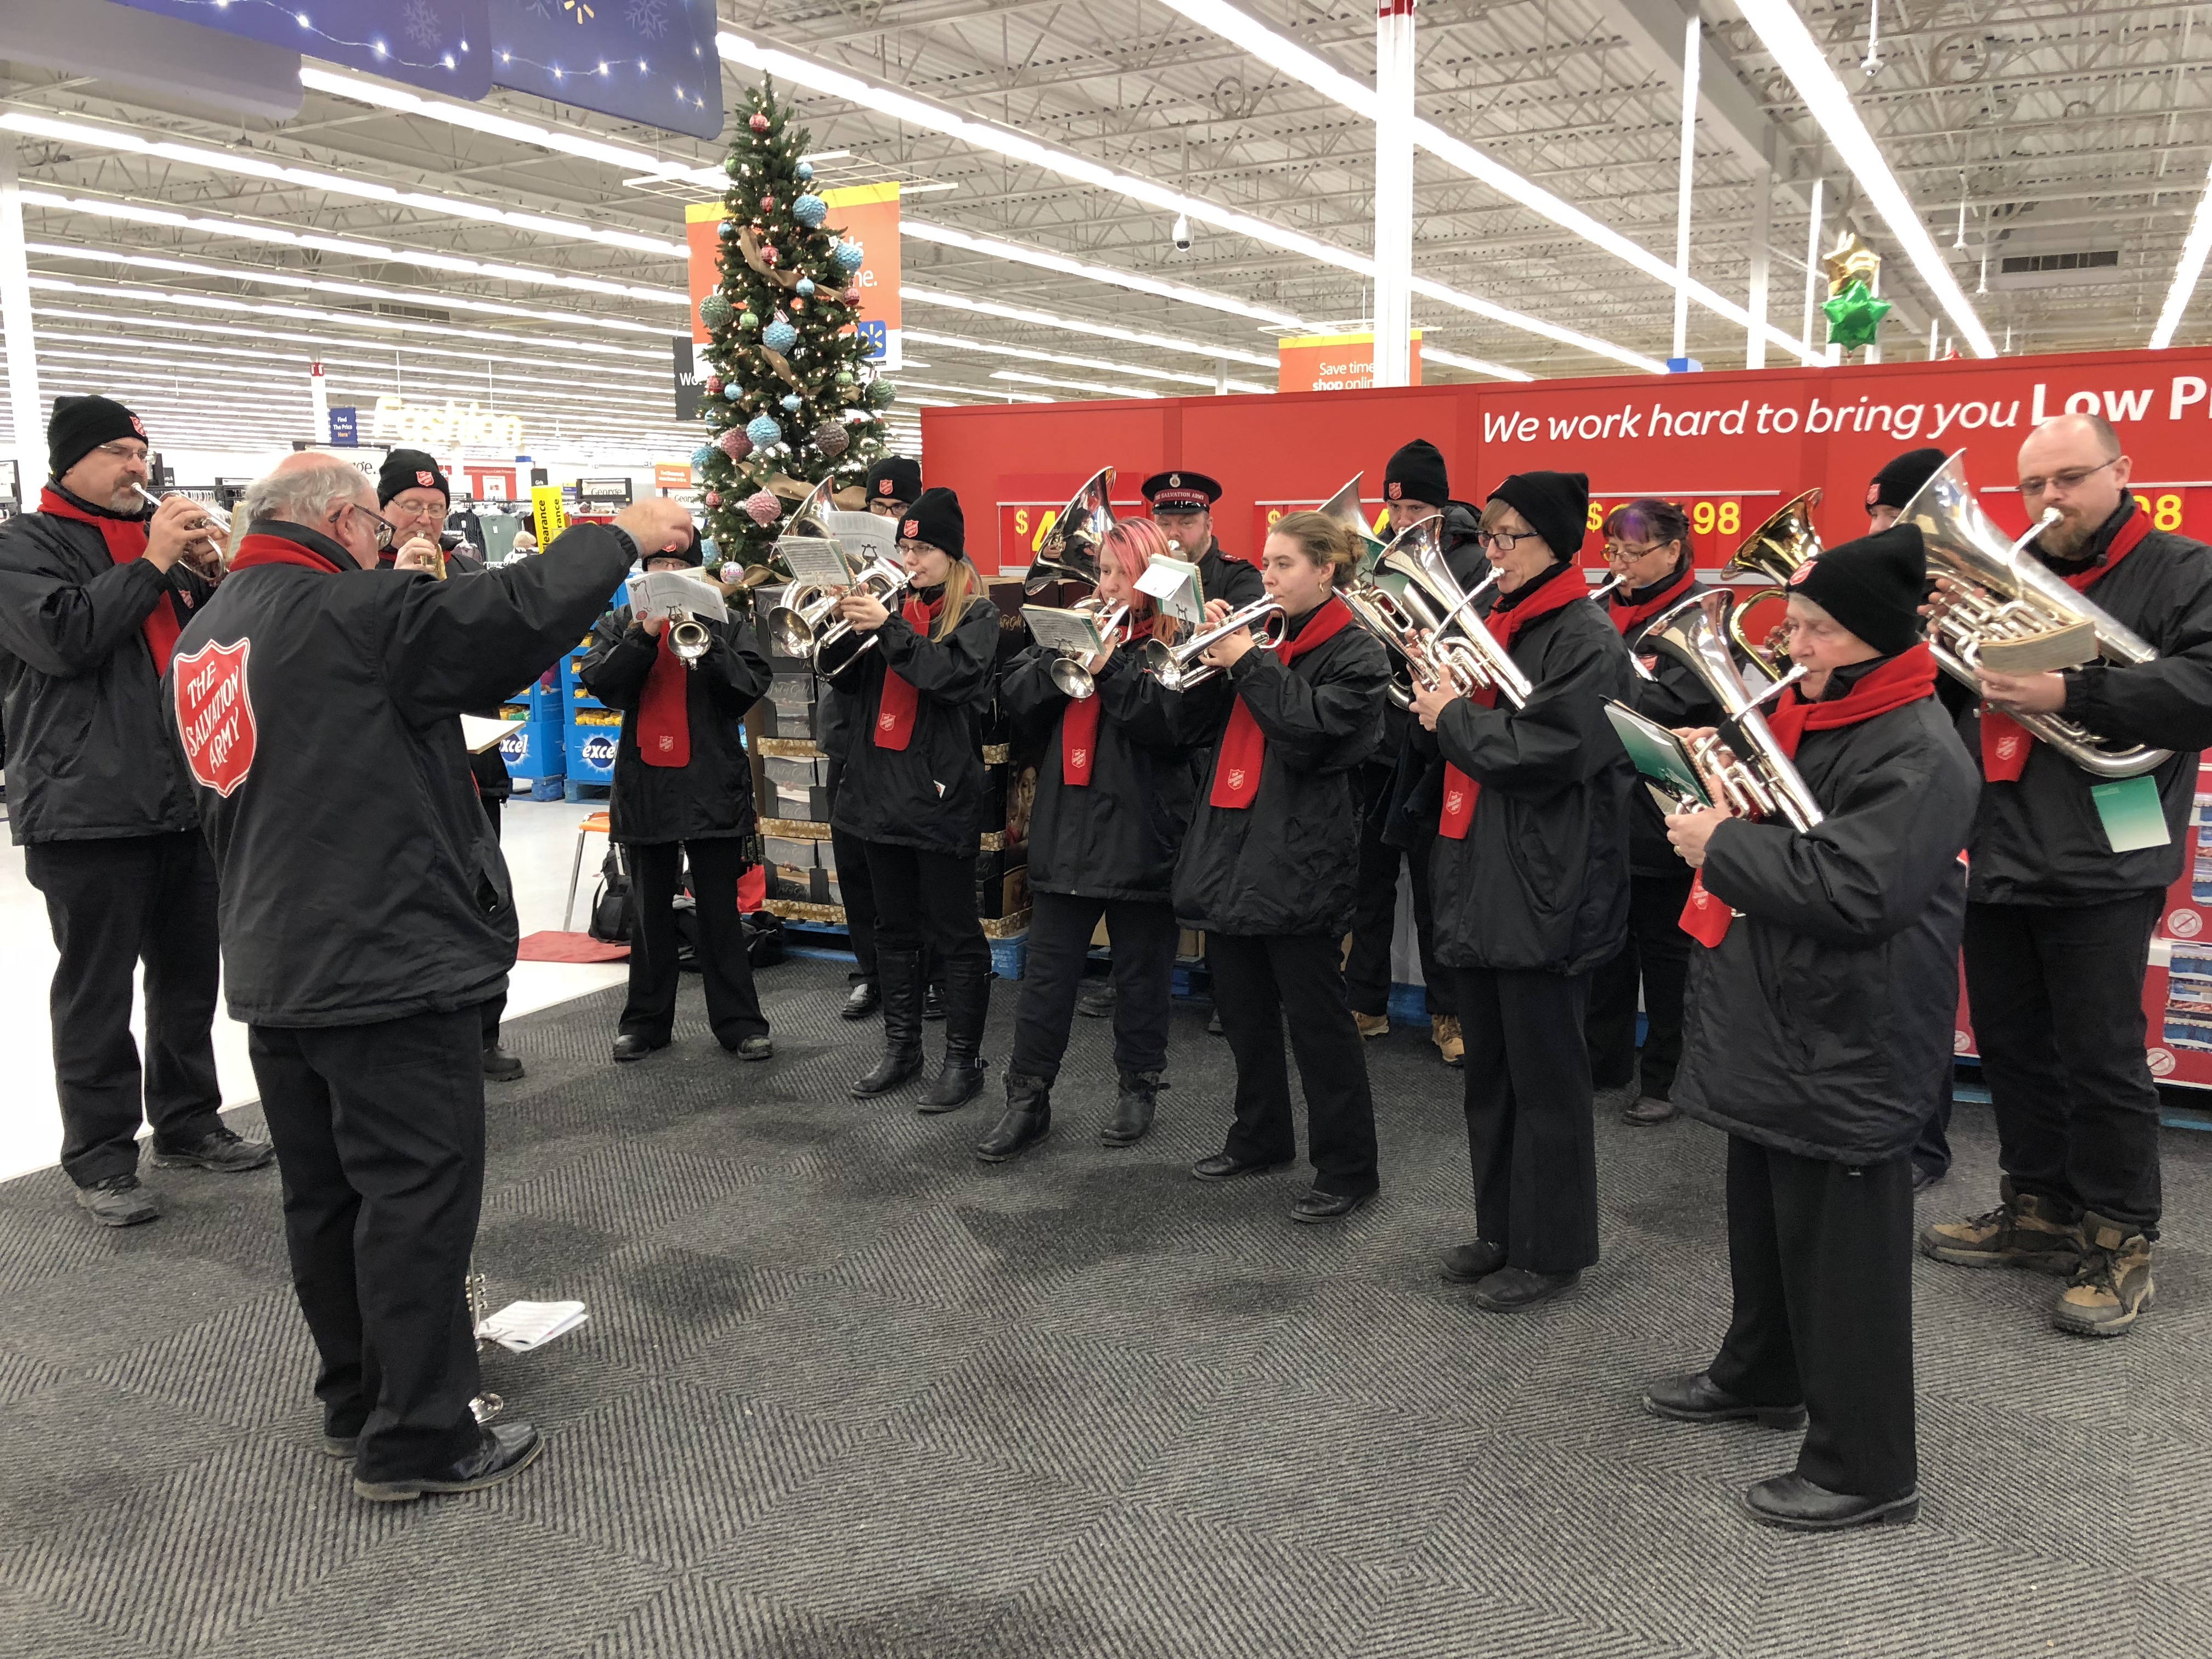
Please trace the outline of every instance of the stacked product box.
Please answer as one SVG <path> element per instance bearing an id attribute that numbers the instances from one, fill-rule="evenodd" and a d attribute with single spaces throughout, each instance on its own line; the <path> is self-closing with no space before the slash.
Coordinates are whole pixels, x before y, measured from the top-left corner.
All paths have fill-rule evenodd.
<path id="1" fill-rule="evenodd" d="M 566 738 L 565 749 L 567 780 L 573 797 L 577 786 L 611 786 L 620 735 L 621 714 L 600 702 L 578 679 L 576 671 L 586 653 L 581 646 L 564 657 L 560 668 Z"/>
<path id="2" fill-rule="evenodd" d="M 1014 762 L 1006 743 L 985 744 L 985 828 L 977 861 L 976 903 L 987 936 L 1003 939 L 1026 932 L 1030 909 L 1028 881 L 1028 832 L 1036 788 L 1036 767 Z"/>
<path id="3" fill-rule="evenodd" d="M 559 678 L 556 671 L 550 671 L 520 697 L 503 705 L 500 713 L 514 727 L 502 739 L 499 748 L 513 782 L 533 799 L 546 799 L 559 798 L 565 775 L 565 735 Z"/>

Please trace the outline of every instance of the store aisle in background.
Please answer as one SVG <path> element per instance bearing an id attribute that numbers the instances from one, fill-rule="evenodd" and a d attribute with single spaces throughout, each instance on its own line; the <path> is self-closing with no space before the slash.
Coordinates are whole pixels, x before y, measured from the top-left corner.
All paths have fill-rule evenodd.
<path id="1" fill-rule="evenodd" d="M 0 843 L 0 1052 L 8 1058 L 0 1107 L 0 1181 L 58 1163 L 61 1131 L 52 1074 L 47 997 L 56 957 L 42 898 L 25 877 L 21 848 Z M 522 933 L 561 927 L 579 823 L 599 805 L 515 799 L 507 804 L 502 825 L 503 845 L 514 879 Z M 623 965 L 521 963 L 512 975 L 507 1012 L 515 1018 L 619 983 L 625 977 Z M 214 1032 L 225 1105 L 257 1098 L 242 1028 L 219 1012 Z M 603 836 L 588 837 L 574 925 L 583 927 L 597 870 L 608 846 Z M 133 1025 L 143 1034 L 143 1007 Z"/>

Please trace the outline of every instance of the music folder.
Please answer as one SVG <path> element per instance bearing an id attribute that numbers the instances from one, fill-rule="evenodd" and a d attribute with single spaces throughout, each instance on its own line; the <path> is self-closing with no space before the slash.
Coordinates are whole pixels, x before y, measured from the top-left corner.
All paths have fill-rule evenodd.
<path id="1" fill-rule="evenodd" d="M 1103 648 L 1097 618 L 1089 612 L 1024 605 L 1021 613 L 1036 642 L 1048 648 L 1078 654 L 1087 659 Z"/>
<path id="2" fill-rule="evenodd" d="M 1637 770 L 1665 811 L 1672 812 L 1714 805 L 1701 775 L 1680 738 L 1621 702 L 1608 699 L 1605 712 Z"/>

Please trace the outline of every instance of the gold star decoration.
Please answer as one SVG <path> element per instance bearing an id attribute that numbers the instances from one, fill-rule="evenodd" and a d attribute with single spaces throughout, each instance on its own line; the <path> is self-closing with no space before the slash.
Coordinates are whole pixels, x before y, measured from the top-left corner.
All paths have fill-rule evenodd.
<path id="1" fill-rule="evenodd" d="M 1830 298 L 1837 297 L 1854 282 L 1864 284 L 1870 291 L 1881 267 L 1881 257 L 1863 242 L 1855 231 L 1845 229 L 1841 234 L 1834 250 L 1819 262 L 1827 276 Z"/>

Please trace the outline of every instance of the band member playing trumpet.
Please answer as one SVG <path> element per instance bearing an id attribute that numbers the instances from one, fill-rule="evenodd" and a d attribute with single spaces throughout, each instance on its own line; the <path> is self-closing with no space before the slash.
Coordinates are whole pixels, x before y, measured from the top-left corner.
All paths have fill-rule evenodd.
<path id="1" fill-rule="evenodd" d="M 1629 817 L 1630 902 L 1626 939 L 1621 951 L 1592 974 L 1586 1030 L 1594 1087 L 1601 1091 L 1639 1085 L 1620 1114 L 1624 1121 L 1638 1127 L 1662 1124 L 1678 1115 L 1670 1094 L 1680 1054 L 1682 1004 L 1691 943 L 1679 924 L 1692 878 L 1668 842 L 1663 820 L 1648 790 L 1631 791 Z M 1610 594 L 1606 614 L 1650 678 L 1637 677 L 1627 701 L 1639 714 L 1668 728 L 1711 726 L 1719 712 L 1710 693 L 1685 664 L 1645 647 L 1643 638 L 1660 615 L 1707 590 L 1695 575 L 1688 516 L 1678 503 L 1645 497 L 1613 509 L 1603 523 L 1607 562 L 1621 584 Z M 1636 1033 L 1640 993 L 1648 1027 L 1639 1060 Z"/>
<path id="2" fill-rule="evenodd" d="M 1824 815 L 1809 831 L 1702 809 L 1669 817 L 1669 837 L 1701 884 L 1684 925 L 1698 930 L 1676 1095 L 1685 1111 L 1729 1133 L 1726 1194 L 1735 1312 L 1718 1354 L 1705 1371 L 1653 1385 L 1644 1401 L 1655 1414 L 1697 1423 L 1747 1418 L 1779 1429 L 1809 1425 L 1794 1471 L 1752 1486 L 1744 1499 L 1755 1519 L 1788 1528 L 1824 1530 L 1914 1516 L 1918 1497 L 1912 1380 L 1911 1152 L 1925 1112 L 1930 1078 L 1949 1065 L 1965 877 L 1959 862 L 1978 793 L 1972 765 L 1934 695 L 1936 666 L 1917 628 L 1926 563 L 1918 530 L 1905 524 L 1813 557 L 1793 577 L 1791 655 L 1808 672 L 1765 713 L 1771 735 Z"/>
<path id="3" fill-rule="evenodd" d="M 1486 502 L 1480 530 L 1501 594 L 1482 623 L 1533 687 L 1522 707 L 1486 705 L 1446 684 L 1419 693 L 1412 705 L 1448 764 L 1432 864 L 1440 958 L 1454 969 L 1466 1053 L 1464 1099 L 1476 1196 L 1477 1241 L 1446 1253 L 1443 1276 L 1474 1286 L 1477 1304 L 1495 1312 L 1519 1309 L 1563 1293 L 1598 1256 L 1592 1090 L 1584 1030 L 1590 971 L 1621 948 L 1627 917 L 1627 795 L 1634 774 L 1603 713 L 1606 699 L 1628 696 L 1632 671 L 1620 636 L 1591 603 L 1576 560 L 1584 535 L 1589 487 L 1583 475 L 1536 471 L 1507 477 Z"/>
<path id="4" fill-rule="evenodd" d="M 873 592 L 857 588 L 840 599 L 836 612 L 850 630 L 823 647 L 818 666 L 851 702 L 854 722 L 832 828 L 862 842 L 878 910 L 877 955 L 885 1036 L 882 1061 L 850 1087 L 861 1098 L 884 1093 L 910 1079 L 922 1067 L 922 949 L 927 943 L 946 975 L 946 1036 L 944 1064 L 920 1110 L 929 1114 L 958 1108 L 981 1089 L 985 1063 L 980 1053 L 988 1004 L 992 957 L 977 915 L 975 879 L 985 796 L 978 718 L 992 691 L 1000 616 L 964 554 L 964 520 L 954 491 L 926 489 L 899 522 L 898 542 L 908 583 L 895 612 Z"/>
<path id="5" fill-rule="evenodd" d="M 1144 672 L 1135 643 L 1153 630 L 1152 603 L 1134 586 L 1153 558 L 1169 556 L 1169 542 L 1155 523 L 1124 520 L 1103 535 L 1097 553 L 1101 604 L 1130 607 L 1124 624 L 1086 664 L 1092 695 L 1073 699 L 1055 679 L 1066 659 L 1054 648 L 1034 644 L 1006 671 L 1000 696 L 1018 723 L 1047 735 L 1030 822 L 1029 878 L 1033 908 L 1004 1118 L 976 1149 L 985 1161 L 1008 1160 L 1046 1136 L 1051 1123 L 1050 1091 L 1066 1045 L 1090 941 L 1102 917 L 1111 928 L 1117 1104 L 1100 1138 L 1108 1146 L 1132 1145 L 1150 1129 L 1165 1066 L 1177 925 L 1170 893 L 1176 859 L 1192 812 L 1194 791 L 1188 751 L 1174 725 L 1179 699 Z"/>
<path id="6" fill-rule="evenodd" d="M 1350 1214 L 1378 1188 L 1373 1105 L 1361 1044 L 1345 991 L 1339 951 L 1353 912 L 1359 827 L 1354 770 L 1378 744 L 1389 668 L 1381 643 L 1357 624 L 1334 590 L 1351 580 L 1357 550 L 1348 529 L 1319 513 L 1294 513 L 1276 522 L 1266 542 L 1262 580 L 1285 617 L 1279 647 L 1262 648 L 1246 628 L 1228 635 L 1206 654 L 1221 672 L 1187 698 L 1182 730 L 1213 739 L 1198 806 L 1174 872 L 1175 912 L 1206 933 L 1217 1006 L 1237 1069 L 1235 1117 L 1223 1151 L 1194 1164 L 1194 1176 L 1215 1182 L 1271 1170 L 1293 1161 L 1297 1150 L 1284 1047 L 1285 1015 L 1305 1097 L 1315 1185 L 1292 1206 L 1293 1219 L 1319 1223 Z M 1208 603 L 1209 629 L 1231 615 L 1226 602 Z"/>
<path id="7" fill-rule="evenodd" d="M 2018 452 L 2019 488 L 2030 519 L 2057 511 L 2030 550 L 2051 574 L 2154 648 L 2156 658 L 2128 666 L 2101 660 L 2060 672 L 1979 675 L 1984 702 L 1975 739 L 1985 780 L 1972 843 L 1964 957 L 1972 1018 L 1997 1125 L 2002 1180 L 1998 1206 L 1979 1217 L 1929 1228 L 1920 1246 L 1933 1260 L 1965 1265 L 2008 1265 L 2069 1275 L 2050 1315 L 2058 1329 L 2084 1335 L 2121 1335 L 2153 1299 L 2152 1247 L 2160 1220 L 2158 1096 L 2146 1056 L 2142 980 L 2164 895 L 2194 852 L 2190 817 L 2201 748 L 2212 740 L 2212 549 L 2154 526 L 2129 489 L 2130 464 L 2112 428 L 2098 416 L 2073 413 L 2038 427 Z M 2029 716 L 2062 716 L 2106 741 L 2173 751 L 2152 770 L 2109 782 L 2018 723 Z"/>
<path id="8" fill-rule="evenodd" d="M 638 617 L 624 605 L 601 618 L 577 678 L 594 696 L 623 716 L 610 795 L 610 838 L 624 850 L 632 880 L 629 991 L 611 1053 L 616 1061 L 632 1062 L 671 1044 L 679 978 L 674 911 L 680 856 L 688 862 L 699 931 L 698 955 L 710 1028 L 724 1048 L 749 1061 L 769 1059 L 773 1044 L 754 983 L 737 896 L 756 819 L 750 761 L 741 741 L 742 717 L 769 687 L 770 667 L 744 632 L 716 619 L 693 618 L 690 626 L 704 630 L 704 650 L 689 661 L 675 649 L 670 617 Z M 696 569 L 702 554 L 696 530 L 682 550 L 648 554 L 645 571 Z"/>

